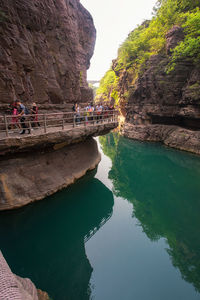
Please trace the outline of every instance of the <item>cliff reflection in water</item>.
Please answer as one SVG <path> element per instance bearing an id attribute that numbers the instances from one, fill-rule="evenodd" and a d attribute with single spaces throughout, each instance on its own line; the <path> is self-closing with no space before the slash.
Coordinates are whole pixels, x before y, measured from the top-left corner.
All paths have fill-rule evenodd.
<path id="1" fill-rule="evenodd" d="M 53 299 L 89 299 L 90 292 L 89 283 L 92 271 L 91 266 L 85 252 L 84 242 L 92 236 L 93 232 L 98 230 L 106 221 L 111 216 L 114 202 L 112 193 L 97 179 L 93 178 L 96 172 L 90 172 L 88 175 L 69 188 L 50 197 L 45 201 L 41 201 L 28 206 L 22 209 L 10 212 L 5 212 L 0 214 L 0 247 L 5 257 L 13 272 L 23 277 L 28 277 L 40 288 L 48 292 Z"/>
<path id="2" fill-rule="evenodd" d="M 157 240 L 163 236 L 166 240 L 169 246 L 167 251 L 174 266 L 179 268 L 184 279 L 193 284 L 196 289 L 200 292 L 200 237 L 199 233 L 200 223 L 199 213 L 200 209 L 200 158 L 183 152 L 179 152 L 159 145 L 153 145 L 150 143 L 142 143 L 126 139 L 115 134 L 111 134 L 100 138 L 104 153 L 112 159 L 112 168 L 109 174 L 109 178 L 113 181 L 115 195 L 125 198 L 133 204 L 133 214 L 139 221 L 146 235 L 153 241 Z"/>

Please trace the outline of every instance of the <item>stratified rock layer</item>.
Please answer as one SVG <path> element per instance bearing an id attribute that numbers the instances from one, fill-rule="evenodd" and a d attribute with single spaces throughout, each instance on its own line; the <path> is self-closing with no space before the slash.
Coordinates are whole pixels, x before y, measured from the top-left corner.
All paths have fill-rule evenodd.
<path id="1" fill-rule="evenodd" d="M 86 71 L 90 64 L 90 59 L 93 53 L 95 41 L 96 33 L 91 16 L 85 8 L 81 5 L 79 0 L 36 0 L 32 1 L 22 0 L 18 1 L 8 0 L 1 0 L 0 7 L 1 14 L 0 19 L 0 97 L 0 108 L 4 108 L 9 103 L 18 98 L 27 103 L 37 102 L 42 107 L 47 108 L 58 107 L 74 101 L 85 102 L 92 99 L 92 93 L 86 81 Z"/>
<path id="2" fill-rule="evenodd" d="M 183 128 L 177 126 L 161 125 L 135 125 L 126 123 L 123 128 L 123 135 L 129 138 L 144 141 L 162 142 L 164 144 L 170 147 L 198 154 L 200 154 L 200 131 L 194 131 Z"/>
<path id="3" fill-rule="evenodd" d="M 98 151 L 97 143 L 94 139 L 90 138 L 87 141 L 76 144 L 67 146 L 60 149 L 42 153 L 37 151 L 33 153 L 23 153 L 17 156 L 17 153 L 14 158 L 4 159 L 0 162 L 0 210 L 4 210 L 16 208 L 27 204 L 34 201 L 42 199 L 71 184 L 77 179 L 83 176 L 87 171 L 96 167 L 100 160 L 100 155 Z M 58 145 L 59 149 L 63 145 Z"/>

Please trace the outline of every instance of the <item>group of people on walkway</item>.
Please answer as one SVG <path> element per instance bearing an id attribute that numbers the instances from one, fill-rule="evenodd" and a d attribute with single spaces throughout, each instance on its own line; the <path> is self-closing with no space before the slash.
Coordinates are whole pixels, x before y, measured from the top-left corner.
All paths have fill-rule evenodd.
<path id="1" fill-rule="evenodd" d="M 40 125 L 38 118 L 38 107 L 36 103 L 32 103 L 32 106 L 29 110 L 20 100 L 16 100 L 11 104 L 9 106 L 9 111 L 12 116 L 8 117 L 7 121 L 8 129 L 12 130 L 16 129 L 20 129 L 20 134 L 25 134 L 27 130 L 28 135 L 31 133 L 31 129 L 35 127 L 39 127 Z M 92 103 L 88 103 L 84 108 L 80 108 L 79 103 L 74 103 L 72 109 L 74 116 L 74 120 L 77 126 L 84 122 L 84 124 L 93 123 L 97 123 L 102 122 L 102 119 L 108 117 L 114 109 L 113 105 L 110 105 L 99 103 L 95 105 Z"/>
<path id="2" fill-rule="evenodd" d="M 29 124 L 30 121 L 31 127 L 41 126 L 40 125 L 40 123 L 38 121 L 38 105 L 37 107 L 36 103 L 33 103 L 31 108 L 29 112 L 29 109 L 23 104 L 22 104 L 20 100 L 16 100 L 9 106 L 10 114 L 12 115 L 11 124 L 10 123 L 8 124 L 10 129 L 12 129 L 12 130 L 16 128 L 21 129 L 20 134 L 25 134 L 26 129 L 29 135 L 31 131 Z"/>
<path id="3" fill-rule="evenodd" d="M 90 121 L 95 121 L 98 123 L 102 121 L 102 118 L 108 116 L 110 111 L 111 111 L 114 109 L 113 105 L 110 104 L 110 105 L 99 103 L 95 105 L 92 104 L 94 103 L 89 103 L 81 110 L 79 105 L 78 103 L 74 103 L 72 110 L 74 113 L 76 125 L 80 125 L 82 121 L 86 122 L 87 125 Z"/>

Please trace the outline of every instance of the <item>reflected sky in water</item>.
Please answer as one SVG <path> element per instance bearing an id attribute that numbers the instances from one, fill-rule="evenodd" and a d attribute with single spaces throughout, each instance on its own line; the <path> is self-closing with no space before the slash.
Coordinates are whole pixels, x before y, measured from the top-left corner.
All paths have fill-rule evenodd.
<path id="1" fill-rule="evenodd" d="M 199 289 L 200 279 L 200 252 L 199 228 L 200 222 L 198 214 L 200 203 L 200 158 L 196 156 L 166 148 L 158 144 L 144 143 L 128 140 L 115 134 L 111 134 L 100 138 L 102 149 L 107 156 L 99 167 L 96 175 L 105 185 L 113 190 L 115 203 L 112 217 L 86 245 L 86 252 L 91 264 L 93 271 L 90 283 L 94 299 L 138 299 L 145 300 L 200 299 Z"/>

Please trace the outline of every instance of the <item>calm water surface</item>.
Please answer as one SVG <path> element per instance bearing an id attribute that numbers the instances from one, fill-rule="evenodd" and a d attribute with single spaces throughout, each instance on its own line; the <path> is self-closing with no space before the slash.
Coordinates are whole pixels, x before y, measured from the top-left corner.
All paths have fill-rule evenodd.
<path id="1" fill-rule="evenodd" d="M 31 278 L 37 287 L 47 291 L 53 300 L 83 300 L 87 299 L 110 300 L 191 300 L 200 299 L 200 180 L 200 157 L 166 148 L 158 144 L 142 143 L 125 139 L 113 133 L 100 138 L 100 142 L 102 150 L 102 160 L 97 170 L 91 172 L 72 186 L 42 201 L 11 212 L 4 212 L 0 214 L 0 247 L 12 270 L 18 275 Z"/>

